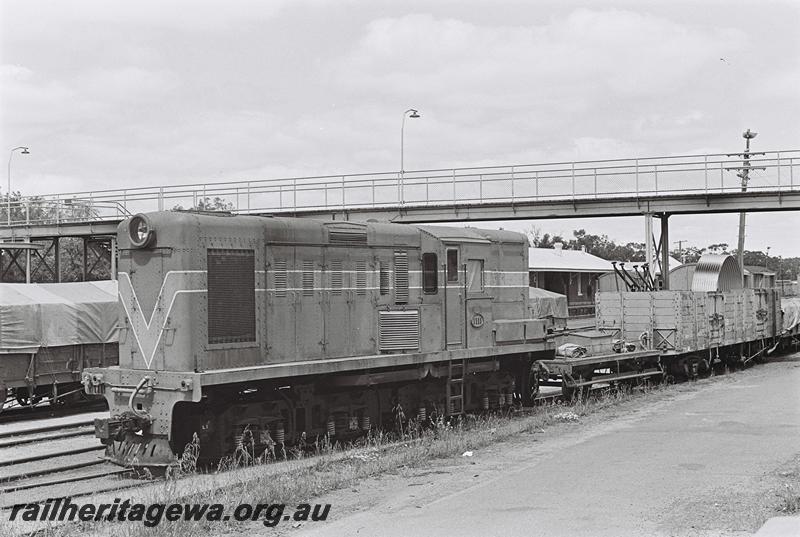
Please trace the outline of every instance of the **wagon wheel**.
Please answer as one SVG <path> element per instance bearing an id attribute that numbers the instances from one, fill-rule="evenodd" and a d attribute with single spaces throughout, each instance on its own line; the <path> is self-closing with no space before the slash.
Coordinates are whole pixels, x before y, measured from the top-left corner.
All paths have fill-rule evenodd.
<path id="1" fill-rule="evenodd" d="M 33 406 L 39 403 L 42 399 L 41 395 L 33 393 L 32 397 L 27 389 L 26 389 L 16 391 L 16 399 L 17 403 L 21 406 Z"/>
<path id="2" fill-rule="evenodd" d="M 699 378 L 703 378 L 710 375 L 711 369 L 709 361 L 696 354 L 692 354 L 687 357 L 685 361 L 684 370 L 689 379 Z"/>
<path id="3" fill-rule="evenodd" d="M 532 368 L 529 375 L 528 390 L 528 398 L 527 402 L 532 402 L 538 395 L 540 391 L 540 374 L 538 369 Z"/>
<path id="4" fill-rule="evenodd" d="M 564 399 L 569 400 L 573 400 L 576 396 L 577 388 L 571 387 L 567 387 L 566 380 L 562 378 L 561 387 L 562 395 Z"/>
<path id="5" fill-rule="evenodd" d="M 572 401 L 578 399 L 585 399 L 589 394 L 591 390 L 591 384 L 584 385 L 579 387 L 568 387 L 565 380 L 562 377 L 562 383 L 561 388 L 564 399 Z M 591 377 L 583 378 L 584 381 L 591 380 Z"/>

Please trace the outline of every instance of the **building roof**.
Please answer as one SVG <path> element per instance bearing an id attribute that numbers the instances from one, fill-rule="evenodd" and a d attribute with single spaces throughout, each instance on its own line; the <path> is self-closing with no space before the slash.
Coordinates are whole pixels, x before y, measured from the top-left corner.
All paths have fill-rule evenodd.
<path id="1" fill-rule="evenodd" d="M 559 250 L 552 248 L 529 248 L 529 262 L 530 270 L 534 271 L 557 272 L 580 272 L 587 273 L 610 272 L 614 269 L 610 262 L 580 250 Z"/>
<path id="2" fill-rule="evenodd" d="M 756 274 L 760 274 L 764 275 L 773 276 L 776 274 L 774 271 L 761 266 L 751 265 L 744 265 L 745 273 Z"/>

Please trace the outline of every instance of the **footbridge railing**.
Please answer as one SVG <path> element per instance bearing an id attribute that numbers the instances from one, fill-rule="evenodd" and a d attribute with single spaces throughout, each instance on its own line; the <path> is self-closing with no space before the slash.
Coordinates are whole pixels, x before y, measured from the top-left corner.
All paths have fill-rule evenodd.
<path id="1" fill-rule="evenodd" d="M 742 175 L 748 176 L 747 191 L 783 192 L 800 190 L 800 149 L 764 152 L 690 155 L 463 168 L 271 179 L 258 179 L 226 182 L 155 186 L 53 194 L 12 200 L 9 219 L 7 203 L 0 207 L 0 228 L 44 224 L 114 220 L 136 213 L 177 208 L 222 209 L 240 213 L 284 213 L 337 211 L 352 209 L 386 209 L 502 203 L 517 204 L 553 200 L 614 199 L 690 195 L 709 195 L 742 191 Z"/>

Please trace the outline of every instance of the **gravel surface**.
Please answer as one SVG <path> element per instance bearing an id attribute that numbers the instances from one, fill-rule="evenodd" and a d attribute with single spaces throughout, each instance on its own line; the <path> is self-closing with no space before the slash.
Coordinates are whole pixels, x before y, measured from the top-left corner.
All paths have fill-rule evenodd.
<path id="1" fill-rule="evenodd" d="M 577 423 L 565 423 L 540 434 L 524 435 L 461 458 L 431 463 L 427 468 L 404 469 L 313 500 L 334 505 L 328 522 L 279 529 L 289 535 L 321 535 L 424 536 L 428 535 L 623 536 L 683 536 L 752 535 L 769 517 L 777 515 L 789 488 L 800 494 L 800 474 L 797 463 L 800 446 L 800 354 L 742 372 L 678 386 L 595 413 Z"/>

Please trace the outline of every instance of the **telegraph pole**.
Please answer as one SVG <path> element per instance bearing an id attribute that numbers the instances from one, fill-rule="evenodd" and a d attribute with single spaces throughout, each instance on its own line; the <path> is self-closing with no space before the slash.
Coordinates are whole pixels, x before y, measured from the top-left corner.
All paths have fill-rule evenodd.
<path id="1" fill-rule="evenodd" d="M 685 257 L 682 246 L 683 242 L 689 242 L 685 240 L 679 240 L 674 242 L 678 244 L 678 249 L 681 263 L 685 263 Z"/>
<path id="2" fill-rule="evenodd" d="M 729 171 L 734 170 L 738 171 L 736 175 L 741 179 L 741 192 L 746 192 L 749 179 L 749 174 L 752 169 L 766 169 L 764 168 L 753 168 L 750 163 L 751 156 L 756 155 L 762 155 L 765 153 L 750 153 L 750 140 L 756 137 L 757 133 L 752 131 L 748 128 L 742 135 L 746 142 L 745 150 L 743 153 L 728 155 L 729 156 L 742 156 L 742 166 L 738 167 L 726 168 Z M 746 212 L 741 210 L 739 220 L 737 261 L 743 278 L 744 272 L 744 251 L 746 218 Z"/>
<path id="3" fill-rule="evenodd" d="M 742 168 L 737 175 L 741 180 L 742 192 L 746 192 L 749 180 L 750 162 L 750 140 L 754 138 L 757 134 L 748 129 L 742 134 L 746 141 L 746 147 L 743 156 L 743 163 Z M 739 216 L 738 245 L 738 264 L 743 275 L 744 273 L 744 251 L 745 239 L 746 217 L 746 212 L 742 211 Z"/>

